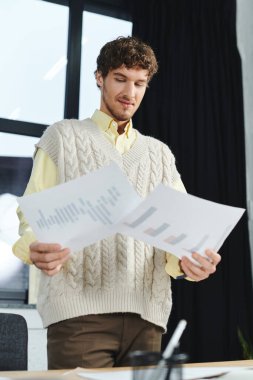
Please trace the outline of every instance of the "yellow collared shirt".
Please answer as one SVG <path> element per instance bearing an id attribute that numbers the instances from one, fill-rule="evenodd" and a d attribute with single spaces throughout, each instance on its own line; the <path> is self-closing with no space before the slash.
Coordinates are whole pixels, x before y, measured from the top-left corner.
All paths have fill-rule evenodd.
<path id="1" fill-rule="evenodd" d="M 134 143 L 137 137 L 137 132 L 133 128 L 131 119 L 125 127 L 123 135 L 118 133 L 118 125 L 116 121 L 102 111 L 96 110 L 93 115 L 92 119 L 100 129 L 103 133 L 106 138 L 115 146 L 119 153 L 123 154 L 127 152 L 131 147 Z"/>
<path id="2" fill-rule="evenodd" d="M 133 128 L 131 119 L 124 129 L 124 133 L 120 134 L 118 132 L 118 125 L 111 117 L 101 111 L 96 110 L 92 116 L 92 119 L 104 134 L 107 139 L 112 143 L 121 154 L 126 153 L 136 141 L 137 133 Z M 35 156 L 31 176 L 26 188 L 25 193 L 26 195 L 52 187 L 58 184 L 57 173 L 57 168 L 52 160 L 42 149 L 38 149 Z M 31 264 L 29 256 L 29 246 L 36 238 L 19 207 L 17 212 L 20 222 L 19 232 L 21 236 L 19 240 L 14 244 L 13 249 L 14 254 L 27 264 Z M 182 276 L 183 272 L 180 270 L 179 259 L 175 256 L 169 253 L 166 254 L 167 262 L 165 268 L 166 272 L 171 276 L 175 278 Z M 184 185 L 180 179 L 173 186 L 175 190 L 185 192 Z"/>

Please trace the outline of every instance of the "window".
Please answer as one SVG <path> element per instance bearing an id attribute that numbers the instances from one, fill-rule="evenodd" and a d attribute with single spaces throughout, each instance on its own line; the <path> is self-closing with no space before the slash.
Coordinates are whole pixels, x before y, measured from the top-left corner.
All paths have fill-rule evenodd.
<path id="1" fill-rule="evenodd" d="M 18 226 L 19 222 L 16 214 L 16 210 L 18 206 L 16 196 L 22 195 L 28 182 L 32 165 L 32 156 L 37 138 L 0 133 L 0 213 L 1 217 L 0 222 L 0 249 L 1 255 L 0 278 L 1 302 L 8 303 L 20 301 L 27 302 L 28 278 L 28 267 L 12 254 L 12 246 L 18 238 Z"/>
<path id="2" fill-rule="evenodd" d="M 1 49 L 0 72 L 0 117 L 15 120 L 20 120 L 45 124 L 49 124 L 63 118 L 64 112 L 65 85 L 67 57 L 68 7 L 37 0 L 12 0 L 10 1 L 1 1 L 0 8 L 0 43 Z"/>
<path id="3" fill-rule="evenodd" d="M 1 256 L 0 275 L 0 303 L 27 303 L 28 277 L 28 267 L 12 254 L 11 247 L 18 238 L 18 219 L 16 213 L 17 204 L 16 197 L 22 195 L 30 176 L 34 146 L 46 126 L 64 118 L 78 117 L 83 118 L 90 116 L 99 105 L 100 94 L 95 82 L 94 73 L 96 66 L 96 58 L 103 44 L 121 35 L 131 35 L 132 23 L 112 16 L 128 18 L 128 11 L 125 11 L 123 2 L 119 4 L 104 0 L 101 4 L 100 0 L 77 0 L 70 2 L 66 0 L 14 0 L 0 1 L 0 43 L 2 53 L 0 63 L 0 209 L 1 216 L 0 225 L 0 252 Z M 80 53 L 81 55 L 81 79 L 79 75 Z M 103 16 L 101 12 L 111 16 Z M 73 78 L 77 79 L 73 86 Z M 83 22 L 83 31 L 80 23 Z"/>
<path id="4" fill-rule="evenodd" d="M 84 11 L 83 16 L 82 51 L 81 68 L 80 95 L 79 114 L 79 118 L 83 119 L 92 115 L 95 109 L 99 107 L 100 92 L 96 85 L 94 74 L 96 67 L 96 59 L 102 46 L 107 42 L 121 36 L 128 36 L 132 34 L 132 22 Z"/>

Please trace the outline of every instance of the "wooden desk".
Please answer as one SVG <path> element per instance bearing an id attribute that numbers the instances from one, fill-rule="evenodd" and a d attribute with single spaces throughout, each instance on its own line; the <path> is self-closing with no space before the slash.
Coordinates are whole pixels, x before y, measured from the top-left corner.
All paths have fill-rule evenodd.
<path id="1" fill-rule="evenodd" d="M 216 362 L 198 363 L 193 363 L 187 364 L 184 366 L 191 367 L 211 367 L 236 366 L 253 366 L 253 360 L 241 360 L 237 361 L 232 361 Z"/>
<path id="2" fill-rule="evenodd" d="M 60 376 L 66 372 L 68 370 L 51 370 L 49 371 L 0 371 L 0 379 L 5 377 L 8 378 L 12 378 L 16 379 L 23 378 L 27 378 L 27 379 L 35 377 L 42 378 L 53 378 L 59 376 Z M 80 376 L 79 379 L 80 380 Z"/>
<path id="3" fill-rule="evenodd" d="M 70 380 L 80 380 L 81 378 L 75 374 L 74 370 L 52 370 L 48 371 L 4 371 L 0 372 L 0 377 L 5 378 L 3 377 L 15 379 L 23 378 L 27 379 L 31 378 L 52 379 L 57 378 L 67 372 L 71 372 L 68 376 L 64 376 L 65 379 Z M 253 360 L 242 360 L 238 361 L 229 361 L 221 362 L 199 363 L 194 363 L 186 364 L 183 366 L 190 367 L 216 367 L 239 366 L 243 367 L 248 366 L 253 366 Z M 114 371 L 110 367 L 105 369 L 101 369 L 104 371 Z M 99 370 L 96 369 L 90 369 L 91 372 Z M 117 370 L 123 370 L 126 368 L 117 368 Z M 81 373 L 81 369 L 77 371 Z"/>

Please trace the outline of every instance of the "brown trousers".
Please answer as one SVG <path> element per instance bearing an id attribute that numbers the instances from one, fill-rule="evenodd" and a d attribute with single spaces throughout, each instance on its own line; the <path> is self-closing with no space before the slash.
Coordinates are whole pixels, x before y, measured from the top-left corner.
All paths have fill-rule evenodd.
<path id="1" fill-rule="evenodd" d="M 137 350 L 146 351 L 160 351 L 161 347 L 162 328 L 142 319 L 139 315 L 131 313 L 116 313 L 112 314 L 108 314 L 81 316 L 56 323 L 48 327 L 48 369 L 64 369 L 80 367 L 91 368 L 112 367 L 129 366 L 128 354 L 133 351 Z"/>

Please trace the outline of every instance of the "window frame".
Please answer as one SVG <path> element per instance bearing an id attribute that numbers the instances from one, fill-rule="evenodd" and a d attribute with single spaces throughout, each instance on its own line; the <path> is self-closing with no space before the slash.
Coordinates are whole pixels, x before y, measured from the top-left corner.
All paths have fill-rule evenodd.
<path id="1" fill-rule="evenodd" d="M 81 77 L 81 56 L 82 44 L 81 46 L 83 23 L 83 11 L 87 11 L 128 21 L 132 21 L 130 9 L 126 9 L 126 3 L 122 0 L 41 0 L 48 2 L 69 7 L 68 34 L 67 57 L 68 61 L 66 75 L 65 91 L 64 114 L 64 118 L 79 118 L 80 81 Z M 45 124 L 0 118 L 0 132 L 36 137 L 40 137 L 47 126 Z M 0 288 L 0 307 L 7 306 L 4 304 L 26 304 L 28 308 L 28 293 L 26 290 L 16 291 Z"/>
<path id="2" fill-rule="evenodd" d="M 40 0 L 47 2 L 69 7 L 69 17 L 68 36 L 67 57 L 68 61 L 66 75 L 65 91 L 64 114 L 64 119 L 79 118 L 79 108 L 81 69 L 81 47 L 82 33 L 83 11 L 87 11 L 96 13 L 107 16 L 118 18 L 123 20 L 132 21 L 131 13 L 131 9 L 126 7 L 124 0 Z M 16 134 L 36 137 L 40 137 L 47 126 L 45 124 L 0 118 L 0 132 Z"/>

